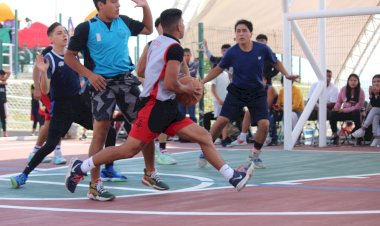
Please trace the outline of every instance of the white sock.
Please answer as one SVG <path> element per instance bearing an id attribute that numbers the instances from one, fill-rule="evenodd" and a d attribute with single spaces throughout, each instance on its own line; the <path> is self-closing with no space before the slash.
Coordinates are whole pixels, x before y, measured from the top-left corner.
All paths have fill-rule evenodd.
<path id="1" fill-rule="evenodd" d="M 234 171 L 228 164 L 224 164 L 220 169 L 219 172 L 228 180 L 229 180 L 233 177 Z"/>
<path id="2" fill-rule="evenodd" d="M 58 145 L 55 147 L 54 154 L 56 156 L 62 156 L 60 145 Z"/>
<path id="3" fill-rule="evenodd" d="M 252 160 L 257 159 L 258 159 L 261 153 L 261 150 L 257 150 L 254 148 L 253 148 L 250 155 L 249 154 L 249 158 L 254 159 Z"/>
<path id="4" fill-rule="evenodd" d="M 35 153 L 33 154 L 37 153 L 37 151 L 42 147 L 38 145 L 35 145 L 32 151 L 32 153 Z"/>
<path id="5" fill-rule="evenodd" d="M 81 166 L 81 170 L 83 173 L 87 173 L 88 172 L 92 169 L 95 168 L 94 161 L 93 163 L 93 158 L 91 157 L 83 161 L 82 165 Z"/>
<path id="6" fill-rule="evenodd" d="M 241 132 L 239 136 L 241 140 L 246 141 L 247 133 L 245 133 Z"/>

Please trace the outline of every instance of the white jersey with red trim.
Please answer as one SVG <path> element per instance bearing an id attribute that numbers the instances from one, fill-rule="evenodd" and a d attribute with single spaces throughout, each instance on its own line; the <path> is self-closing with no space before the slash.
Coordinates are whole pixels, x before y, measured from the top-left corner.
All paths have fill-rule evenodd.
<path id="1" fill-rule="evenodd" d="M 172 99 L 176 97 L 175 93 L 164 88 L 164 81 L 165 71 L 167 63 L 166 57 L 168 49 L 173 45 L 179 44 L 176 40 L 167 36 L 161 35 L 159 37 L 152 41 L 147 53 L 147 60 L 145 72 L 145 77 L 143 89 L 139 97 L 146 97 L 151 96 L 161 101 Z"/>

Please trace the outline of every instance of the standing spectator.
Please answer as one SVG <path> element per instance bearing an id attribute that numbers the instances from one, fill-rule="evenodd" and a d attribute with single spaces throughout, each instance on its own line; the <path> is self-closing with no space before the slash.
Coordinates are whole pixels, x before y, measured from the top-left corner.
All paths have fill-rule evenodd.
<path id="1" fill-rule="evenodd" d="M 330 119 L 331 111 L 335 105 L 335 104 L 337 100 L 339 91 L 338 89 L 335 85 L 331 83 L 332 75 L 332 74 L 331 70 L 327 69 L 326 72 L 326 89 L 327 93 L 326 97 L 327 109 L 327 120 L 329 120 Z M 314 108 L 309 118 L 309 120 L 318 120 L 318 114 L 319 104 L 317 103 Z M 311 87 L 308 96 L 309 100 L 312 95 L 318 83 L 314 83 Z"/>
<path id="2" fill-rule="evenodd" d="M 378 127 L 379 127 L 380 113 L 380 74 L 377 74 L 373 77 L 372 82 L 372 86 L 369 87 L 369 96 L 371 109 L 370 109 L 364 122 L 361 128 L 360 128 L 351 134 L 356 138 L 360 138 L 364 137 L 365 133 L 365 131 L 372 123 L 372 131 L 374 138 L 370 146 L 375 147 L 380 143 L 379 135 L 377 131 Z"/>
<path id="3" fill-rule="evenodd" d="M 272 85 L 272 78 L 276 76 L 279 72 L 275 66 L 269 61 L 265 61 L 264 66 L 264 77 L 266 78 L 267 82 L 267 84 Z M 268 37 L 264 34 L 260 34 L 256 36 L 256 41 L 261 43 L 267 45 L 268 41 Z"/>
<path id="4" fill-rule="evenodd" d="M 218 65 L 218 64 L 227 51 L 231 46 L 230 44 L 223 44 L 221 47 L 221 52 L 222 56 L 221 57 L 217 57 L 213 55 L 212 54 L 209 49 L 208 46 L 207 40 L 205 38 L 203 42 L 205 53 L 208 58 L 209 59 L 213 66 L 213 68 Z"/>
<path id="5" fill-rule="evenodd" d="M 213 80 L 212 81 L 211 90 L 213 97 L 214 113 L 214 117 L 217 118 L 220 114 L 225 98 L 227 94 L 227 88 L 230 82 L 228 72 L 224 71 Z M 222 136 L 221 145 L 224 147 L 228 146 L 231 142 L 227 140 L 227 131 L 228 125 L 227 125 L 223 128 L 222 132 Z"/>
<path id="6" fill-rule="evenodd" d="M 191 53 L 190 49 L 186 48 L 183 49 L 184 53 L 184 57 L 183 55 L 184 62 L 188 65 L 189 71 L 191 76 L 195 78 L 197 77 L 198 67 L 199 65 L 197 61 L 191 61 L 192 54 Z M 181 114 L 185 114 L 183 115 L 189 114 L 190 119 L 195 122 L 197 122 L 197 119 L 195 113 L 195 109 L 196 105 L 188 106 L 186 106 L 182 104 L 178 104 L 179 110 Z"/>
<path id="7" fill-rule="evenodd" d="M 212 81 L 211 90 L 213 97 L 213 103 L 214 109 L 213 114 L 213 118 L 216 119 L 219 115 L 227 93 L 227 88 L 230 82 L 230 74 L 225 70 L 217 77 L 213 80 Z M 222 57 L 216 57 L 212 55 L 208 47 L 207 40 L 204 40 L 203 42 L 205 50 L 205 53 L 208 58 L 213 65 L 214 68 L 220 61 L 224 55 L 231 46 L 228 44 L 223 44 L 221 47 L 221 51 Z M 223 128 L 222 132 L 222 136 L 221 145 L 224 147 L 228 146 L 231 142 L 227 140 L 227 131 L 228 125 Z M 208 124 L 210 124 L 209 121 Z"/>
<path id="8" fill-rule="evenodd" d="M 352 132 L 355 132 L 361 125 L 361 110 L 363 109 L 365 100 L 365 94 L 363 90 L 360 86 L 360 81 L 358 75 L 353 73 L 349 75 L 346 86 L 342 87 L 339 93 L 337 101 L 331 113 L 330 120 L 330 124 L 332 132 L 333 141 L 334 145 L 339 145 L 339 136 L 337 132 L 338 130 L 337 125 L 337 121 L 351 120 L 355 123 L 355 127 Z M 358 140 L 359 144 L 362 141 Z"/>
<path id="9" fill-rule="evenodd" d="M 10 76 L 10 72 L 2 70 L 0 70 L 0 119 L 3 132 L 3 137 L 8 137 L 8 135 L 6 126 L 7 110 L 6 112 L 7 107 L 7 103 L 6 90 L 7 80 Z"/>
<path id="10" fill-rule="evenodd" d="M 40 107 L 39 100 L 35 99 L 34 96 L 34 90 L 35 88 L 33 84 L 31 86 L 31 120 L 33 121 L 32 130 L 32 135 L 36 135 L 39 133 L 35 130 L 37 129 L 37 124 L 39 124 L 39 128 L 41 129 L 41 128 L 44 124 L 44 115 L 43 117 L 40 113 Z"/>

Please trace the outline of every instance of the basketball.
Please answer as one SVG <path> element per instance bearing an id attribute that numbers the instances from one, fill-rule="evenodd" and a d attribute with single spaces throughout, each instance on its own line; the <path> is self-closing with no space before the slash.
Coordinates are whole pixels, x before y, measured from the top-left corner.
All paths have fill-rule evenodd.
<path id="1" fill-rule="evenodd" d="M 187 83 L 192 83 L 194 90 L 200 88 L 201 90 L 200 94 L 196 96 L 187 94 L 176 94 L 176 100 L 180 103 L 184 105 L 189 106 L 197 104 L 201 98 L 203 94 L 203 87 L 200 81 L 199 81 L 195 78 L 191 76 L 183 76 L 179 78 L 179 82 L 184 85 L 189 84 Z"/>

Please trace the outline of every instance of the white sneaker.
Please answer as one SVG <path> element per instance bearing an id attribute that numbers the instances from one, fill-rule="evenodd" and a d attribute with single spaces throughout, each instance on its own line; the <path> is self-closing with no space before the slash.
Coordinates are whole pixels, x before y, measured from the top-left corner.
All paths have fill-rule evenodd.
<path id="1" fill-rule="evenodd" d="M 177 161 L 166 151 L 165 151 L 161 153 L 157 156 L 156 161 L 158 164 L 163 165 L 173 165 L 177 164 Z"/>
<path id="2" fill-rule="evenodd" d="M 61 165 L 66 164 L 67 160 L 62 156 L 60 155 L 56 155 L 58 156 L 54 156 L 52 160 L 53 164 L 57 165 Z"/>
<path id="3" fill-rule="evenodd" d="M 203 153 L 201 153 L 198 158 L 198 166 L 199 168 L 203 168 L 206 167 L 207 163 L 207 161 Z"/>
<path id="4" fill-rule="evenodd" d="M 221 144 L 221 139 L 219 138 L 217 138 L 214 143 L 216 145 Z"/>
<path id="5" fill-rule="evenodd" d="M 374 138 L 370 145 L 372 147 L 377 147 L 378 144 L 380 144 L 380 139 L 379 138 L 375 138 L 375 140 Z"/>
<path id="6" fill-rule="evenodd" d="M 243 140 L 239 138 L 236 139 L 236 140 L 230 143 L 230 146 L 236 146 L 247 145 L 247 141 L 245 140 Z"/>
<path id="7" fill-rule="evenodd" d="M 359 138 L 364 137 L 365 133 L 365 130 L 361 128 L 359 128 L 359 129 L 352 133 L 352 136 L 356 138 Z"/>

